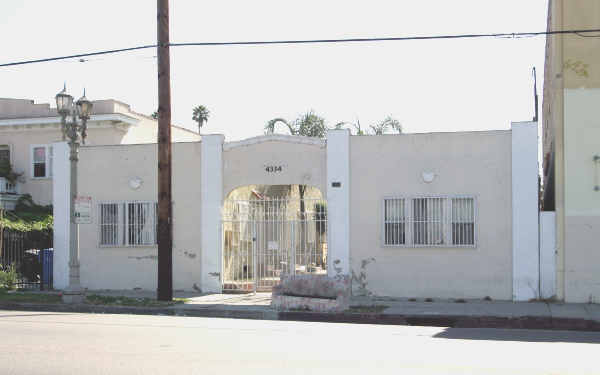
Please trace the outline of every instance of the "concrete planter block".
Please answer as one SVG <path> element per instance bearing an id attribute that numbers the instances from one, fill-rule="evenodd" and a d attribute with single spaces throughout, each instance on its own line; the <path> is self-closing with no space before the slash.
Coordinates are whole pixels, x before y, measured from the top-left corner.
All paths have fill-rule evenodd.
<path id="1" fill-rule="evenodd" d="M 350 278 L 347 276 L 340 276 L 333 278 L 322 275 L 300 275 L 288 276 L 286 275 L 281 277 L 281 281 L 279 285 L 275 286 L 273 290 L 271 306 L 278 310 L 306 310 L 318 312 L 340 312 L 345 310 L 349 307 L 350 295 Z"/>

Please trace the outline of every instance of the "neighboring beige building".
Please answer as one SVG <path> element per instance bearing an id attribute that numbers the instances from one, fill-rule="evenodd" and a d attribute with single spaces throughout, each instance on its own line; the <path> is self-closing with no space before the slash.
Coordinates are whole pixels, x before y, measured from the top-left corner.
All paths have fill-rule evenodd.
<path id="1" fill-rule="evenodd" d="M 556 212 L 556 289 L 558 299 L 570 302 L 600 302 L 600 254 L 597 235 L 600 230 L 600 35 L 596 34 L 575 34 L 553 35 L 547 37 L 543 102 L 543 119 L 544 187 L 543 210 Z M 588 0 L 549 0 L 548 30 L 572 30 L 597 29 L 600 24 L 600 2 Z"/>
<path id="2" fill-rule="evenodd" d="M 8 158 L 15 171 L 23 174 L 15 188 L 20 194 L 30 193 L 36 203 L 43 204 L 50 204 L 52 200 L 52 143 L 61 141 L 60 119 L 55 108 L 51 108 L 49 104 L 38 104 L 26 99 L 0 99 L 0 158 Z M 92 145 L 137 144 L 155 143 L 157 138 L 157 121 L 148 116 L 132 111 L 129 105 L 110 99 L 93 101 L 93 110 L 88 125 L 88 136 L 85 144 Z M 196 141 L 200 138 L 199 134 L 181 127 L 172 126 L 172 142 Z M 103 163 L 103 167 L 110 166 Z"/>

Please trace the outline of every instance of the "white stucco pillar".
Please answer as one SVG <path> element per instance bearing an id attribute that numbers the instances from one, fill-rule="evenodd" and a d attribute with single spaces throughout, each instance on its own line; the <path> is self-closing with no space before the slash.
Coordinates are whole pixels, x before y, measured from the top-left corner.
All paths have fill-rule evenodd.
<path id="1" fill-rule="evenodd" d="M 223 198 L 223 162 L 222 158 L 224 135 L 203 135 L 201 142 L 201 214 L 200 232 L 201 240 L 201 288 L 203 292 L 220 293 L 222 288 L 221 279 L 221 267 L 222 257 L 220 225 L 221 221 L 221 210 Z"/>
<path id="2" fill-rule="evenodd" d="M 350 150 L 350 132 L 347 128 L 342 130 L 330 130 L 327 134 L 327 192 L 328 236 L 328 275 L 333 276 L 339 273 L 344 274 L 349 274 L 350 270 Z"/>
<path id="3" fill-rule="evenodd" d="M 53 171 L 52 183 L 53 189 L 53 218 L 54 222 L 53 226 L 53 287 L 56 289 L 63 289 L 68 286 L 69 276 L 69 256 L 70 200 L 70 175 L 69 146 L 67 142 L 53 143 L 52 167 Z"/>
<path id="4" fill-rule="evenodd" d="M 538 164 L 538 129 L 536 121 L 512 123 L 512 218 L 513 256 L 513 301 L 524 301 L 534 298 L 539 298 L 539 233 L 538 182 L 539 169 Z"/>

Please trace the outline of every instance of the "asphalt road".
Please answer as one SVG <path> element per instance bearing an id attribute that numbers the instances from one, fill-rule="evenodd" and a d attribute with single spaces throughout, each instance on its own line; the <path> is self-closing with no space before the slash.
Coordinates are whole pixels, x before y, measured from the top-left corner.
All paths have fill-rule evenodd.
<path id="1" fill-rule="evenodd" d="M 303 374 L 521 374 L 600 374 L 600 333 L 532 330 L 461 329 L 431 327 L 389 326 L 245 320 L 186 317 L 82 314 L 35 312 L 0 311 L 0 374 L 36 374 L 74 374 L 81 375 L 110 374 Z"/>

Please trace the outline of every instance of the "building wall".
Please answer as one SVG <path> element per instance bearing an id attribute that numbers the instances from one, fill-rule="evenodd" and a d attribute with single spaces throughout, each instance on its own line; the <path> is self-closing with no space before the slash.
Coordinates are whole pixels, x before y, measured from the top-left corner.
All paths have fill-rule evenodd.
<path id="1" fill-rule="evenodd" d="M 600 231 L 600 191 L 595 191 L 596 178 L 600 178 L 600 163 L 596 164 L 593 159 L 595 155 L 600 155 L 600 109 L 597 105 L 600 101 L 600 88 L 578 89 L 565 89 L 564 112 L 565 130 L 564 134 L 565 156 L 565 179 L 564 224 L 565 230 L 564 237 L 566 253 L 565 258 L 565 293 L 567 302 L 600 302 L 600 255 L 597 236 Z"/>
<path id="2" fill-rule="evenodd" d="M 81 282 L 83 287 L 91 289 L 121 289 L 141 288 L 145 290 L 156 290 L 157 258 L 157 247 L 99 247 L 98 204 L 102 202 L 133 200 L 157 202 L 157 144 L 139 145 L 95 146 L 82 148 L 79 173 L 79 191 L 81 195 L 91 196 L 93 201 L 93 224 L 80 224 L 81 262 Z M 200 263 L 201 255 L 199 229 L 200 223 L 200 142 L 174 144 L 172 149 L 173 157 L 173 270 L 175 290 L 193 290 L 200 287 Z M 141 188 L 135 190 L 130 187 L 129 181 L 138 177 L 142 182 Z"/>
<path id="3" fill-rule="evenodd" d="M 366 136 L 352 136 L 350 144 L 350 250 L 352 271 L 358 278 L 362 271 L 366 274 L 366 289 L 375 295 L 405 297 L 478 298 L 489 296 L 495 299 L 510 300 L 512 296 L 511 189 L 511 131 L 506 131 L 475 132 Z M 476 226 L 477 248 L 384 247 L 382 238 L 383 224 L 383 197 L 424 196 L 473 195 L 476 199 Z M 434 172 L 436 177 L 432 183 L 423 183 L 422 172 Z"/>
<path id="4" fill-rule="evenodd" d="M 589 157 L 592 152 L 598 153 L 597 91 L 600 87 L 600 38 L 574 35 L 555 35 L 547 37 L 543 107 L 544 133 L 544 174 L 548 176 L 550 154 L 554 149 L 557 268 L 557 298 L 572 302 L 587 302 L 591 297 L 597 299 L 600 282 L 600 277 L 593 275 L 593 267 L 598 267 L 595 242 L 585 231 L 598 226 L 595 210 L 599 194 L 585 189 L 589 184 L 591 163 Z M 585 0 L 549 0 L 548 30 L 595 29 L 600 22 L 600 2 Z"/>
<path id="5" fill-rule="evenodd" d="M 252 143 L 236 143 L 236 147 L 226 148 L 223 154 L 223 196 L 225 197 L 234 189 L 241 186 L 262 184 L 269 185 L 302 184 L 313 186 L 317 188 L 322 192 L 326 192 L 326 150 L 322 144 L 307 144 L 291 143 L 283 140 Z M 267 166 L 282 166 L 281 171 L 266 172 Z"/>

